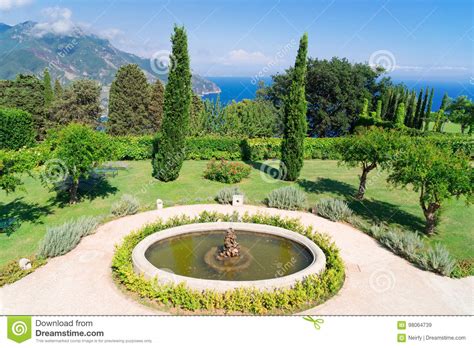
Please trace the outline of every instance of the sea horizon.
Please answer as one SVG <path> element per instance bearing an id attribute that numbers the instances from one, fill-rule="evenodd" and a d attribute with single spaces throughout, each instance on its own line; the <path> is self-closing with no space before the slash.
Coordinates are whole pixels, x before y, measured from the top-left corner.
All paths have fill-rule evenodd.
<path id="1" fill-rule="evenodd" d="M 433 107 L 434 111 L 438 110 L 445 91 L 451 98 L 455 98 L 461 95 L 466 95 L 469 99 L 474 99 L 474 81 L 469 77 L 457 79 L 442 79 L 441 77 L 425 78 L 408 77 L 404 78 L 398 77 L 392 77 L 392 81 L 397 84 L 404 83 L 410 90 L 413 89 L 418 93 L 421 88 L 425 89 L 427 87 L 434 88 Z M 238 102 L 247 99 L 254 99 L 259 86 L 258 81 L 262 80 L 267 85 L 271 85 L 273 79 L 268 76 L 257 79 L 253 76 L 205 76 L 205 78 L 217 84 L 221 90 L 221 93 L 210 93 L 201 97 L 205 100 L 217 101 L 218 96 L 223 106 L 234 101 Z"/>

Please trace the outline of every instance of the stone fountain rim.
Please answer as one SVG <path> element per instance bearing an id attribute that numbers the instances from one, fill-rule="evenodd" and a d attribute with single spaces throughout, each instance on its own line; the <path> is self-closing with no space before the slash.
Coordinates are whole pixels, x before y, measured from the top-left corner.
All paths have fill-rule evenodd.
<path id="1" fill-rule="evenodd" d="M 301 281 L 308 276 L 319 274 L 324 271 L 326 263 L 326 258 L 323 251 L 312 241 L 308 238 L 298 233 L 279 227 L 262 224 L 235 222 L 213 222 L 209 223 L 199 223 L 183 225 L 155 232 L 145 238 L 136 245 L 132 253 L 132 261 L 135 272 L 142 275 L 149 280 L 156 278 L 162 284 L 171 283 L 177 285 L 184 282 L 189 288 L 200 291 L 207 290 L 222 292 L 239 288 L 249 288 L 261 290 L 267 290 L 284 289 L 292 287 L 296 282 Z M 212 230 L 225 230 L 229 228 L 247 232 L 267 234 L 285 238 L 298 243 L 307 248 L 313 257 L 313 262 L 305 268 L 295 273 L 283 277 L 251 281 L 237 281 L 215 280 L 188 277 L 175 274 L 162 269 L 157 268 L 146 259 L 145 254 L 149 247 L 158 242 L 169 238 L 192 233 L 200 233 Z"/>

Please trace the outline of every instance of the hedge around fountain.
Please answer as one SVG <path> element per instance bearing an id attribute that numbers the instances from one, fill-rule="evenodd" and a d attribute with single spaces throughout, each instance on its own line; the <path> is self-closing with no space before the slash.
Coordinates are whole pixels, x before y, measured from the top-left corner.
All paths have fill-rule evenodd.
<path id="1" fill-rule="evenodd" d="M 298 220 L 262 214 L 245 214 L 241 216 L 236 212 L 232 214 L 224 214 L 213 212 L 204 212 L 196 217 L 181 216 L 172 218 L 164 222 L 160 220 L 126 236 L 121 245 L 117 246 L 112 262 L 112 269 L 113 277 L 120 288 L 151 305 L 165 310 L 183 312 L 196 312 L 200 314 L 237 313 L 266 315 L 273 314 L 294 313 L 321 304 L 336 294 L 343 285 L 345 277 L 343 262 L 335 245 L 327 236 L 313 231 L 311 227 L 305 227 Z M 148 280 L 134 272 L 132 261 L 132 252 L 136 245 L 142 240 L 151 234 L 173 227 L 195 223 L 217 222 L 220 221 L 235 221 L 270 225 L 284 228 L 302 234 L 317 244 L 324 251 L 326 258 L 326 268 L 321 274 L 309 276 L 289 289 L 276 289 L 272 291 L 264 291 L 240 288 L 221 293 L 206 290 L 198 291 L 190 289 L 183 283 L 178 285 L 168 284 L 159 284 L 156 279 Z"/>

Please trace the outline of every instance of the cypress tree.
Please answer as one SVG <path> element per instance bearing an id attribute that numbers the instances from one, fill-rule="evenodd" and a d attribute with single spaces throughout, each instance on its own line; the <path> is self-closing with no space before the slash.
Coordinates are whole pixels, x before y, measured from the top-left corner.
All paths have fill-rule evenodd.
<path id="1" fill-rule="evenodd" d="M 61 84 L 58 79 L 56 79 L 54 85 L 54 96 L 55 100 L 56 100 L 60 99 L 63 92 L 63 88 L 62 88 Z"/>
<path id="2" fill-rule="evenodd" d="M 432 88 L 430 94 L 428 103 L 427 108 L 424 119 L 425 123 L 424 127 L 424 131 L 428 131 L 429 129 L 429 124 L 430 122 L 432 105 L 434 93 L 434 88 Z"/>
<path id="3" fill-rule="evenodd" d="M 303 144 L 307 129 L 307 118 L 306 120 L 307 106 L 305 92 L 305 82 L 307 67 L 307 60 L 308 38 L 306 32 L 300 40 L 299 47 L 294 68 L 292 74 L 291 84 L 289 89 L 289 93 L 284 102 L 284 131 L 281 150 L 282 154 L 280 171 L 285 172 L 284 180 L 293 181 L 297 179 L 303 165 L 304 152 Z"/>
<path id="4" fill-rule="evenodd" d="M 376 120 L 382 120 L 381 113 L 382 115 L 382 100 L 378 99 L 380 100 L 377 100 L 376 111 L 376 117 L 375 115 Z"/>
<path id="5" fill-rule="evenodd" d="M 445 92 L 443 96 L 442 103 L 441 101 L 440 109 L 445 110 L 446 110 L 447 107 L 449 103 L 449 97 L 447 93 Z"/>
<path id="6" fill-rule="evenodd" d="M 154 142 L 152 159 L 153 171 L 153 176 L 162 181 L 171 181 L 177 179 L 185 157 L 185 148 L 186 144 L 185 140 L 188 130 L 192 93 L 191 86 L 191 78 L 190 61 L 188 52 L 187 35 L 184 27 L 174 26 L 174 33 L 171 38 L 172 46 L 172 53 L 170 57 L 170 69 L 168 79 L 168 83 L 165 90 L 162 127 Z"/>
<path id="7" fill-rule="evenodd" d="M 399 103 L 397 107 L 395 123 L 396 127 L 401 128 L 404 126 L 405 118 L 406 114 L 405 105 L 402 101 L 401 103 Z"/>
<path id="8" fill-rule="evenodd" d="M 369 116 L 368 107 L 369 102 L 367 98 L 364 98 L 363 103 L 362 111 L 361 112 L 360 117 L 367 117 Z"/>
<path id="9" fill-rule="evenodd" d="M 44 69 L 43 83 L 44 87 L 44 99 L 45 107 L 48 108 L 50 107 L 52 102 L 54 98 L 54 95 L 51 83 L 51 77 L 48 68 Z"/>
<path id="10" fill-rule="evenodd" d="M 421 117 L 421 110 L 423 95 L 423 89 L 420 89 L 419 95 L 418 96 L 415 114 L 413 124 L 413 128 L 418 128 L 419 120 Z"/>
<path id="11" fill-rule="evenodd" d="M 430 88 L 426 87 L 422 105 L 420 111 L 420 113 L 416 127 L 416 128 L 421 130 L 423 127 L 423 122 L 426 116 L 426 110 L 428 101 L 429 89 Z"/>
<path id="12" fill-rule="evenodd" d="M 153 122 L 152 123 L 153 130 L 154 132 L 158 131 L 161 127 L 163 117 L 163 113 L 164 95 L 165 89 L 161 81 L 158 78 L 155 83 L 152 85 L 150 98 L 149 109 L 150 118 Z"/>
<path id="13" fill-rule="evenodd" d="M 191 106 L 190 110 L 189 131 L 188 136 L 197 136 L 202 135 L 204 130 L 205 116 L 206 115 L 205 110 L 205 106 L 200 96 L 193 93 Z"/>
<path id="14" fill-rule="evenodd" d="M 412 127 L 414 127 L 415 118 L 417 106 L 417 98 L 415 90 L 414 92 L 413 90 L 410 104 L 411 102 L 410 111 L 411 112 L 407 113 L 408 117 L 408 121 L 407 126 Z"/>
<path id="15" fill-rule="evenodd" d="M 149 100 L 150 96 L 149 87 L 145 74 L 136 64 L 130 64 L 120 67 L 111 86 L 109 100 L 109 118 L 107 124 L 107 133 L 114 135 L 134 135 L 151 134 L 154 128 L 153 126 L 154 122 L 150 117 L 148 112 Z"/>

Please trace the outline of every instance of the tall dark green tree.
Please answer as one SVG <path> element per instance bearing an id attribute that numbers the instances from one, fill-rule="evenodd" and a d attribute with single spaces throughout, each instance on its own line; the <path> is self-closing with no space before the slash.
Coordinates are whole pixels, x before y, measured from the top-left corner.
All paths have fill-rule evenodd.
<path id="1" fill-rule="evenodd" d="M 375 116 L 376 120 L 382 121 L 382 100 L 380 99 L 378 100 L 377 101 L 376 108 L 376 112 Z"/>
<path id="2" fill-rule="evenodd" d="M 171 38 L 172 46 L 172 53 L 170 57 L 170 68 L 167 85 L 165 90 L 163 122 L 161 130 L 154 141 L 152 161 L 153 169 L 153 176 L 162 181 L 172 181 L 178 178 L 186 154 L 185 149 L 186 144 L 185 140 L 188 130 L 192 94 L 190 62 L 188 51 L 187 37 L 186 30 L 182 27 L 175 26 L 173 34 Z"/>
<path id="3" fill-rule="evenodd" d="M 144 72 L 136 64 L 130 64 L 120 67 L 111 86 L 109 100 L 109 117 L 107 125 L 107 133 L 114 135 L 135 135 L 150 134 L 154 132 L 153 121 L 150 117 L 148 109 L 150 97 L 149 86 Z"/>
<path id="4" fill-rule="evenodd" d="M 423 123 L 425 119 L 426 115 L 427 104 L 428 104 L 429 89 L 427 86 L 424 94 L 423 101 L 421 107 L 419 116 L 417 120 L 416 128 L 421 130 L 423 127 Z"/>
<path id="5" fill-rule="evenodd" d="M 423 96 L 423 89 L 420 89 L 420 91 L 417 100 L 415 115 L 413 123 L 413 128 L 418 128 L 419 121 L 422 116 L 421 117 L 422 112 L 421 112 Z"/>
<path id="6" fill-rule="evenodd" d="M 50 107 L 53 101 L 54 97 L 54 95 L 51 82 L 51 77 L 48 68 L 44 69 L 43 79 L 44 91 L 44 97 L 45 107 L 48 108 Z"/>
<path id="7" fill-rule="evenodd" d="M 450 99 L 448 95 L 449 94 L 445 92 L 443 96 L 442 101 L 440 107 L 440 109 L 446 110 L 449 105 L 450 101 Z"/>
<path id="8" fill-rule="evenodd" d="M 300 40 L 299 47 L 293 72 L 288 96 L 284 99 L 284 131 L 282 145 L 281 171 L 285 172 L 284 179 L 288 181 L 293 181 L 298 178 L 303 165 L 304 151 L 303 143 L 307 130 L 307 122 L 306 118 L 307 106 L 305 90 L 305 84 L 307 65 L 308 35 L 305 33 Z"/>
<path id="9" fill-rule="evenodd" d="M 36 131 L 37 129 L 38 139 L 43 139 L 46 132 L 47 122 L 45 109 L 44 92 L 44 88 L 43 81 L 32 75 L 19 74 L 14 81 L 0 81 L 0 106 L 18 108 L 31 114 L 34 120 Z"/>
<path id="10" fill-rule="evenodd" d="M 99 124 L 99 119 L 101 111 L 101 102 L 100 98 L 101 86 L 96 81 L 90 80 L 76 80 L 71 83 L 58 97 L 56 97 L 50 109 L 49 127 L 55 127 L 59 125 L 67 125 L 73 122 L 88 125 L 96 128 Z"/>
<path id="11" fill-rule="evenodd" d="M 428 131 L 431 118 L 431 114 L 433 98 L 434 94 L 434 88 L 432 88 L 430 94 L 429 98 L 425 115 L 424 120 L 424 131 Z"/>
<path id="12" fill-rule="evenodd" d="M 205 116 L 206 116 L 204 103 L 199 95 L 193 94 L 191 106 L 190 110 L 189 129 L 188 136 L 201 136 L 204 132 L 204 128 Z"/>
<path id="13" fill-rule="evenodd" d="M 396 127 L 401 128 L 404 126 L 405 116 L 406 118 L 406 113 L 405 104 L 402 102 L 398 104 L 396 113 L 395 124 Z"/>
<path id="14" fill-rule="evenodd" d="M 158 78 L 155 83 L 151 87 L 151 91 L 149 107 L 149 111 L 150 117 L 152 121 L 153 131 L 156 132 L 160 129 L 162 123 L 163 117 L 163 111 L 164 97 L 165 89 L 162 82 Z"/>
<path id="15" fill-rule="evenodd" d="M 63 92 L 63 89 L 61 84 L 59 80 L 57 79 L 56 78 L 54 85 L 54 97 L 56 100 L 60 98 Z"/>
<path id="16" fill-rule="evenodd" d="M 415 118 L 417 105 L 417 98 L 416 93 L 414 90 L 411 94 L 409 105 L 409 109 L 407 112 L 407 118 L 406 125 L 409 127 L 414 127 Z"/>

